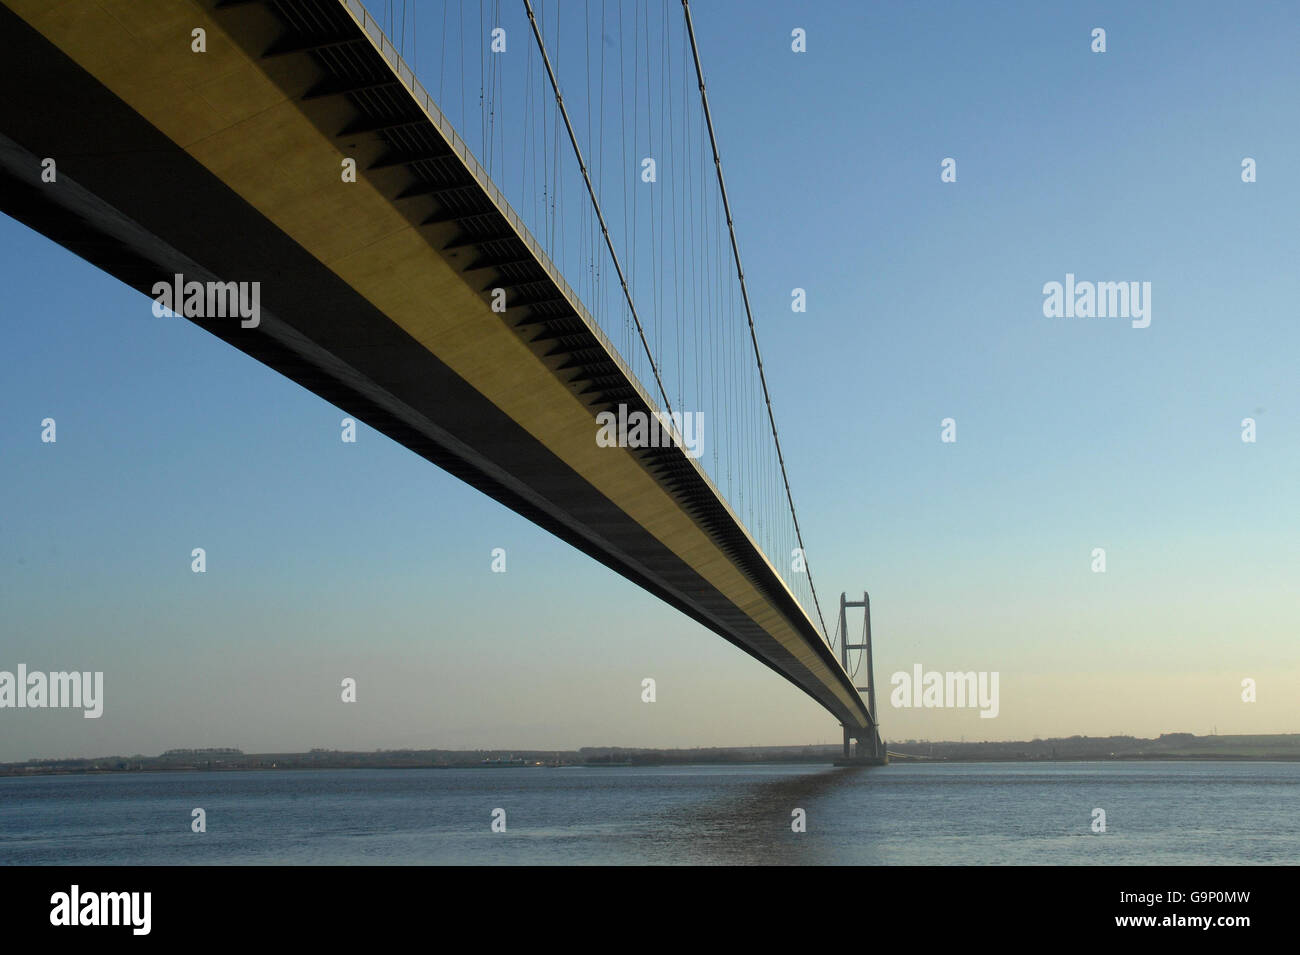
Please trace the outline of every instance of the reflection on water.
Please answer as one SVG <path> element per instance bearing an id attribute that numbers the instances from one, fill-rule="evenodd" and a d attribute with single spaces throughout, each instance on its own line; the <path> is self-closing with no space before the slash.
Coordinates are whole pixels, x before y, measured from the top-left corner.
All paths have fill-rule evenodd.
<path id="1" fill-rule="evenodd" d="M 1300 863 L 1300 763 L 1183 763 L 938 764 L 843 770 L 819 765 L 614 768 L 317 771 L 135 774 L 0 779 L 0 863 L 17 864 L 427 864 L 431 863 L 536 864 L 641 863 L 666 864 L 1155 864 Z M 190 832 L 191 810 L 205 808 L 208 832 Z M 492 810 L 506 809 L 506 832 L 491 832 Z M 1107 832 L 1091 832 L 1094 808 L 1105 809 Z M 792 831 L 794 809 L 805 810 L 806 832 Z"/>

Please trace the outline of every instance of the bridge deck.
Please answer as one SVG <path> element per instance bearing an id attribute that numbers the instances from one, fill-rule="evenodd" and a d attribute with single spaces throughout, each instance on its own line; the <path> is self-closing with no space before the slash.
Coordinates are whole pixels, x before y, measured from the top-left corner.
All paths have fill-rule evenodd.
<path id="1" fill-rule="evenodd" d="M 0 65 L 7 94 L 0 101 L 0 208 L 149 296 L 154 283 L 181 272 L 187 279 L 261 282 L 262 322 L 242 329 L 237 319 L 189 319 L 587 553 L 777 670 L 851 727 L 871 725 L 865 706 L 802 608 L 699 466 L 679 448 L 622 449 L 597 447 L 595 414 L 621 404 L 650 413 L 656 406 L 393 50 L 382 48 L 356 0 L 177 3 L 173 0 L 4 0 L 0 8 Z M 510 307 L 503 316 L 489 308 L 493 287 L 506 287 Z M 40 158 L 57 158 L 57 183 L 40 182 Z M 193 28 L 207 30 L 207 54 L 190 52 Z M 358 182 L 341 181 L 342 158 L 357 159 Z"/>

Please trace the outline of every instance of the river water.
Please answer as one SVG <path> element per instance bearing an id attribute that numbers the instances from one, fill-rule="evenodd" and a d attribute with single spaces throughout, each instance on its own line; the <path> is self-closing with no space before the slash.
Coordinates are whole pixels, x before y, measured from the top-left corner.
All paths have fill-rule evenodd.
<path id="1" fill-rule="evenodd" d="M 1104 763 L 899 764 L 864 770 L 813 765 L 208 772 L 0 778 L 0 864 L 825 864 L 1300 864 L 1300 762 L 1108 762 Z M 191 831 L 194 808 L 205 810 L 206 832 Z M 1097 809 L 1105 810 L 1105 832 L 1095 832 Z"/>

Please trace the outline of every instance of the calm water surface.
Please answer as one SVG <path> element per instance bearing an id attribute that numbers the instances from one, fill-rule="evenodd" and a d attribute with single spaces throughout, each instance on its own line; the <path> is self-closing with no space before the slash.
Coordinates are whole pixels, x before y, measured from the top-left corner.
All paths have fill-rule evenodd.
<path id="1" fill-rule="evenodd" d="M 0 778 L 0 864 L 590 864 L 594 863 L 1003 864 L 1300 864 L 1300 763 L 1174 763 L 944 764 L 845 770 L 818 765 L 523 769 L 282 771 Z M 207 833 L 190 832 L 192 808 L 207 810 Z M 1094 807 L 1105 809 L 1107 832 L 1094 835 L 1090 826 Z M 490 832 L 492 810 L 506 809 L 507 832 Z M 805 809 L 807 832 L 792 832 L 791 812 Z"/>

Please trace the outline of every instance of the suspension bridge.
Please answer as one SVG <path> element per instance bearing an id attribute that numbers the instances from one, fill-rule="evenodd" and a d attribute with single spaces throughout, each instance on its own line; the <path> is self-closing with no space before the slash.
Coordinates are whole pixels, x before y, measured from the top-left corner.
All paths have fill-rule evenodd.
<path id="1" fill-rule="evenodd" d="M 433 4 L 340 0 L 0 0 L 0 64 L 7 94 L 0 103 L 0 209 L 144 294 L 158 299 L 160 289 L 256 289 L 257 315 L 247 322 L 204 306 L 203 294 L 170 303 L 177 313 L 451 473 L 624 576 L 783 675 L 842 722 L 845 759 L 883 762 L 871 665 L 868 599 L 841 602 L 836 631 L 826 629 L 797 515 L 761 354 L 694 21 L 686 0 L 548 4 L 533 0 Z M 864 611 L 864 637 L 850 644 L 846 608 Z M 867 686 L 854 684 L 865 656 Z"/>

